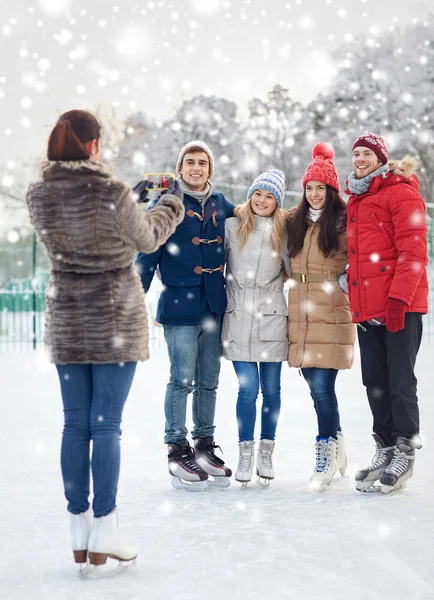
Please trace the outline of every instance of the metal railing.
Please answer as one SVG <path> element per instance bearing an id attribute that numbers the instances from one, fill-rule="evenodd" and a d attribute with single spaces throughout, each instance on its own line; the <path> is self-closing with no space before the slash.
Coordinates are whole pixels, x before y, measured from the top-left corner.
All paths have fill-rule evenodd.
<path id="1" fill-rule="evenodd" d="M 0 353 L 4 351 L 35 348 L 42 342 L 45 305 L 45 292 L 48 279 L 49 263 L 47 256 L 33 235 L 19 245 L 10 244 L 0 248 Z M 159 292 L 158 285 L 154 284 L 147 297 L 149 316 L 149 326 L 150 344 L 158 347 L 164 343 L 161 328 L 154 321 Z M 429 306 L 434 307 L 434 219 L 427 215 L 428 237 L 428 250 L 431 261 L 428 272 L 430 281 Z M 244 202 L 247 190 L 245 186 L 221 184 L 217 188 L 229 199 L 235 203 Z M 434 313 L 430 312 L 424 317 L 425 325 L 425 335 L 434 341 Z M 285 207 L 295 205 L 300 200 L 300 194 L 296 192 L 287 192 L 285 196 Z M 428 206 L 434 209 L 434 204 Z"/>

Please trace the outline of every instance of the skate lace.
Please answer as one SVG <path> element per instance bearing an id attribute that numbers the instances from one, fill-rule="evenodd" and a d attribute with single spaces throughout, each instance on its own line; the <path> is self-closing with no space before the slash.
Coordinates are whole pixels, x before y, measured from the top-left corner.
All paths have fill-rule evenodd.
<path id="1" fill-rule="evenodd" d="M 382 466 L 389 461 L 390 453 L 392 449 L 391 447 L 377 447 L 376 452 L 372 460 L 369 470 L 374 470 Z"/>
<path id="2" fill-rule="evenodd" d="M 315 472 L 320 472 L 320 473 L 325 471 L 328 463 L 328 446 L 327 441 L 323 440 L 319 440 L 319 441 L 315 443 L 316 461 L 315 468 Z"/>
<path id="3" fill-rule="evenodd" d="M 274 449 L 274 444 L 270 444 L 266 446 L 261 446 L 260 458 L 261 458 L 262 465 L 267 469 L 271 469 L 273 468 L 272 461 L 272 457 Z"/>
<path id="4" fill-rule="evenodd" d="M 239 460 L 237 470 L 240 471 L 244 472 L 245 471 L 249 471 L 251 466 L 252 454 L 250 449 L 241 450 L 239 457 Z"/>
<path id="5" fill-rule="evenodd" d="M 408 468 L 410 461 L 414 460 L 415 456 L 410 456 L 404 452 L 402 452 L 395 448 L 395 452 L 391 462 L 387 469 L 387 472 L 398 477 L 400 477 Z"/>
<path id="6" fill-rule="evenodd" d="M 197 464 L 192 448 L 188 447 L 184 452 L 178 462 L 185 466 L 185 467 L 191 471 L 196 472 L 202 471 L 202 468 Z"/>
<path id="7" fill-rule="evenodd" d="M 210 444 L 209 444 L 204 448 L 200 448 L 198 449 L 198 453 L 204 454 L 205 453 L 208 457 L 208 458 L 212 464 L 213 463 L 218 466 L 224 466 L 225 463 L 222 459 L 215 455 L 215 450 L 218 449 L 223 453 L 223 452 L 220 446 L 214 443 Z"/>

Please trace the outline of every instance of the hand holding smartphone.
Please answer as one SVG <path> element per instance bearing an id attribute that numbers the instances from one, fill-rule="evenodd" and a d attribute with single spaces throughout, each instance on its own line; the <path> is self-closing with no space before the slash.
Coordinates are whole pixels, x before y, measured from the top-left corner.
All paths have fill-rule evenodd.
<path id="1" fill-rule="evenodd" d="M 143 180 L 148 182 L 147 187 L 148 190 L 162 191 L 167 190 L 171 182 L 171 181 L 175 181 L 176 177 L 174 173 L 168 172 L 161 172 L 159 173 L 148 173 L 143 176 Z"/>

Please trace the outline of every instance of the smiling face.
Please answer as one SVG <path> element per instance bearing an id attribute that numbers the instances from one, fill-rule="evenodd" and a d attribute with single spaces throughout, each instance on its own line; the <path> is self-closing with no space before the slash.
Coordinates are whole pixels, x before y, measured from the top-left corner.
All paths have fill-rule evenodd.
<path id="1" fill-rule="evenodd" d="M 251 208 L 256 215 L 266 217 L 271 216 L 276 208 L 277 204 L 277 200 L 273 193 L 268 190 L 264 189 L 256 189 L 251 196 L 250 199 Z"/>
<path id="2" fill-rule="evenodd" d="M 322 182 L 318 181 L 309 181 L 306 183 L 305 192 L 307 201 L 312 208 L 316 210 L 322 209 L 326 201 L 327 189 L 326 184 Z"/>
<path id="3" fill-rule="evenodd" d="M 183 158 L 180 170 L 180 174 L 187 187 L 193 191 L 202 191 L 205 189 L 205 185 L 210 173 L 210 164 L 208 155 L 204 152 L 187 152 Z"/>
<path id="4" fill-rule="evenodd" d="M 383 164 L 372 150 L 366 147 L 358 146 L 352 152 L 352 165 L 354 173 L 357 179 L 363 178 L 375 171 Z"/>

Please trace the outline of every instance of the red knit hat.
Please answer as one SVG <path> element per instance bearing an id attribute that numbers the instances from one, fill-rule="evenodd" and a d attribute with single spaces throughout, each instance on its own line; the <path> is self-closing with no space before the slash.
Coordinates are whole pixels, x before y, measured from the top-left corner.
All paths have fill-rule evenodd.
<path id="1" fill-rule="evenodd" d="M 358 147 L 364 147 L 368 148 L 374 152 L 380 161 L 385 165 L 388 161 L 388 152 L 384 138 L 377 134 L 373 133 L 368 133 L 364 135 L 359 137 L 354 143 L 352 149 L 353 150 Z"/>
<path id="2" fill-rule="evenodd" d="M 305 172 L 302 183 L 304 189 L 308 181 L 319 181 L 330 186 L 338 192 L 340 192 L 340 188 L 337 170 L 336 166 L 333 160 L 335 153 L 331 146 L 325 143 L 318 143 L 313 148 L 312 153 L 313 161 L 308 167 Z"/>

